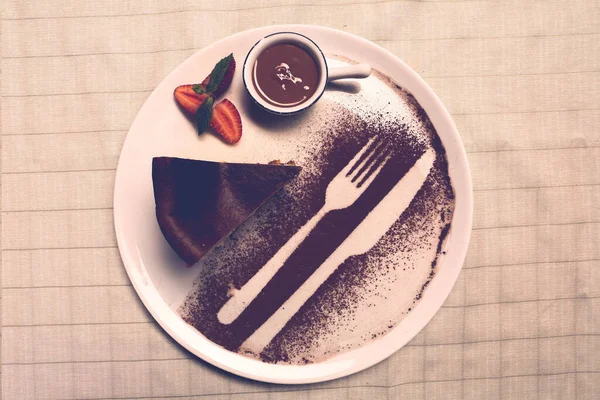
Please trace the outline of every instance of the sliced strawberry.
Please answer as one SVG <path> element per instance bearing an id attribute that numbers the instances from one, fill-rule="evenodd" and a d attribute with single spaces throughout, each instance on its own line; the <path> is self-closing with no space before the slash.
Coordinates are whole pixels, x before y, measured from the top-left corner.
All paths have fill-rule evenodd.
<path id="1" fill-rule="evenodd" d="M 196 112 L 208 96 L 207 94 L 199 94 L 194 91 L 193 88 L 194 85 L 183 85 L 177 87 L 174 92 L 174 96 L 178 103 L 190 116 L 194 116 Z"/>
<path id="2" fill-rule="evenodd" d="M 220 96 L 227 90 L 231 83 L 235 72 L 236 64 L 235 60 L 231 54 L 231 60 L 228 66 L 218 87 L 213 94 L 215 98 Z M 210 73 L 202 82 L 202 86 L 207 87 L 210 81 L 211 75 Z"/>
<path id="3" fill-rule="evenodd" d="M 227 99 L 225 99 L 214 106 L 210 126 L 217 131 L 226 142 L 231 143 L 236 143 L 241 139 L 242 133 L 242 124 L 240 114 L 234 105 Z"/>

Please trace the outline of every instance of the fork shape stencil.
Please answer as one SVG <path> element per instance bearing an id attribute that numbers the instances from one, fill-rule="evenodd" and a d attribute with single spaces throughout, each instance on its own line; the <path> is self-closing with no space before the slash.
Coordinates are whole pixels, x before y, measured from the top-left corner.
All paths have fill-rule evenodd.
<path id="1" fill-rule="evenodd" d="M 325 202 L 321 209 L 285 243 L 269 261 L 243 286 L 234 293 L 218 312 L 217 317 L 220 323 L 228 325 L 235 321 L 244 310 L 264 288 L 298 246 L 308 235 L 318 223 L 328 212 L 349 207 L 358 199 L 375 179 L 389 159 L 392 152 L 383 141 L 373 137 L 367 143 L 343 169 L 335 176 L 326 189 Z"/>

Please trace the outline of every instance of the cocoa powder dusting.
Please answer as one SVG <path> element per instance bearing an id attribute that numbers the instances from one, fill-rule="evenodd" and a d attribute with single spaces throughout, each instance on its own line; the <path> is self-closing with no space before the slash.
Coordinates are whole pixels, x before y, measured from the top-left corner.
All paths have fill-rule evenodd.
<path id="1" fill-rule="evenodd" d="M 430 120 L 412 96 L 400 88 L 395 90 L 412 111 L 412 121 L 407 121 L 406 115 L 386 112 L 375 122 L 368 122 L 357 113 L 341 109 L 333 120 L 329 118 L 314 140 L 308 141 L 300 151 L 296 163 L 304 168 L 298 178 L 261 208 L 248 220 L 201 261 L 201 272 L 193 290 L 180 310 L 183 318 L 210 340 L 232 351 L 240 351 L 240 346 L 326 259 L 417 161 L 428 147 L 436 150 L 436 159 L 429 175 L 407 209 L 375 246 L 364 254 L 348 258 L 319 288 L 271 342 L 261 354 L 244 354 L 267 362 L 301 364 L 317 362 L 381 337 L 396 326 L 421 297 L 440 266 L 439 258 L 443 251 L 454 209 L 454 194 L 448 173 L 448 165 L 444 148 Z M 393 149 L 393 156 L 374 182 L 351 207 L 327 214 L 257 297 L 231 325 L 222 325 L 215 316 L 231 293 L 243 286 L 291 236 L 319 210 L 324 203 L 325 189 L 332 179 L 372 136 L 384 137 Z M 367 309 L 381 318 L 371 326 L 366 326 L 361 319 Z M 400 304 L 394 302 L 399 293 L 411 300 Z M 415 120 L 421 128 L 421 136 L 414 135 Z M 415 283 L 410 286 L 402 286 L 405 279 Z M 424 261 L 427 265 L 427 272 L 420 267 Z M 431 258 L 423 260 L 424 254 Z"/>

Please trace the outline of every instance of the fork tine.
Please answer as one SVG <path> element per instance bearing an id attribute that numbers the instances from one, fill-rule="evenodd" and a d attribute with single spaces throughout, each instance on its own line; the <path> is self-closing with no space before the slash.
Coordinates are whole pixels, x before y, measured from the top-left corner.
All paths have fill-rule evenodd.
<path id="1" fill-rule="evenodd" d="M 375 136 L 369 139 L 369 140 L 361 149 L 355 156 L 347 165 L 344 169 L 344 174 L 347 178 L 364 160 L 370 153 L 370 150 L 377 141 L 378 137 Z"/>
<path id="2" fill-rule="evenodd" d="M 361 181 L 363 174 L 378 165 L 378 163 L 374 165 L 374 163 L 379 162 L 382 154 L 387 152 L 388 145 L 384 142 L 380 141 L 372 150 L 369 155 L 366 161 L 362 163 L 358 171 L 354 175 L 351 180 L 351 182 Z"/>
<path id="3" fill-rule="evenodd" d="M 358 184 L 357 187 L 360 188 L 365 184 L 365 190 L 369 186 L 378 175 L 391 157 L 393 152 L 391 149 L 386 149 L 376 161 L 371 168 L 363 178 Z"/>

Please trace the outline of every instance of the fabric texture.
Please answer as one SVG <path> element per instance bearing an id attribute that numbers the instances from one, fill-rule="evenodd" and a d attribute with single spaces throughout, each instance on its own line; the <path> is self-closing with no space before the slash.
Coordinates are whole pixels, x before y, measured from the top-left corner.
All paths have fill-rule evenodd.
<path id="1" fill-rule="evenodd" d="M 454 0 L 297 0 L 143 1 L 6 0 L 2 8 L 2 330 L 2 393 L 5 399 L 451 399 L 600 399 L 600 3 L 589 0 Z M 141 304 L 127 277 L 117 250 L 112 218 L 113 185 L 119 153 L 132 120 L 151 91 L 174 68 L 197 50 L 235 32 L 273 23 L 304 23 L 328 26 L 361 35 L 391 51 L 423 76 L 452 114 L 468 152 L 474 185 L 475 215 L 470 250 L 460 278 L 447 302 L 419 335 L 389 359 L 361 373 L 327 383 L 301 386 L 281 386 L 254 382 L 225 373 L 192 356 L 161 330 Z"/>

